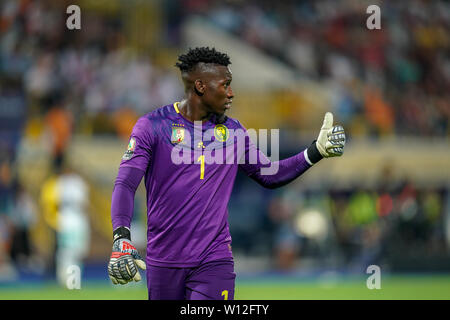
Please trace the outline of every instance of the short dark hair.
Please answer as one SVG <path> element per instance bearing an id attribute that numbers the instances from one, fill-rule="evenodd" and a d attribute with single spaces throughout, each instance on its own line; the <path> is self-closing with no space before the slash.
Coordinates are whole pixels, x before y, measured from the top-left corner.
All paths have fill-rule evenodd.
<path id="1" fill-rule="evenodd" d="M 178 60 L 180 61 L 175 64 L 182 72 L 187 72 L 193 69 L 197 64 L 201 62 L 206 63 L 211 63 L 218 64 L 223 66 L 227 66 L 231 64 L 229 56 L 227 54 L 219 52 L 214 48 L 204 47 L 197 47 L 193 49 L 190 47 L 188 52 L 184 54 L 179 55 Z"/>

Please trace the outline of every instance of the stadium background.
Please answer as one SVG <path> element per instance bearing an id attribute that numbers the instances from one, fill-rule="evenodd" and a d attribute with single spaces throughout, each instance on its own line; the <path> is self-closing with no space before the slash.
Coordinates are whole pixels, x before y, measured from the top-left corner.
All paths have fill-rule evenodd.
<path id="1" fill-rule="evenodd" d="M 112 0 L 58 1 L 54 0 L 18 1 L 0 1 L 0 299 L 146 299 L 145 283 L 113 288 L 105 271 L 111 248 L 110 198 L 117 169 L 136 118 L 160 106 L 181 100 L 183 93 L 175 63 L 178 54 L 193 46 L 213 46 L 231 55 L 235 98 L 230 115 L 239 119 L 247 128 L 280 129 L 280 159 L 298 153 L 316 138 L 325 111 L 333 111 L 336 121 L 345 127 L 348 140 L 343 158 L 323 161 L 289 186 L 267 191 L 239 173 L 228 210 L 237 274 L 237 299 L 367 299 L 450 298 L 450 273 L 449 120 L 450 116 L 449 5 L 446 1 L 358 1 L 344 0 L 294 1 Z M 54 179 L 70 168 L 87 184 L 86 202 L 79 201 L 89 220 L 87 253 L 82 265 L 82 290 L 67 290 L 55 278 L 58 210 Z M 137 247 L 145 254 L 145 194 L 141 183 L 137 194 L 132 234 Z M 366 267 L 377 264 L 382 270 L 382 290 L 366 289 Z M 66 29 L 67 7 L 76 3 L 81 9 L 81 30 Z M 376 3 L 381 9 L 381 30 L 366 29 L 367 7 Z"/>

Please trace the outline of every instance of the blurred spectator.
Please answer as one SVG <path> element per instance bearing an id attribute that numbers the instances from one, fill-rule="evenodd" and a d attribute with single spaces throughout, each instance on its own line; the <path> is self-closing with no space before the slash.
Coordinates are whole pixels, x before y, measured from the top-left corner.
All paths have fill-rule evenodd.
<path id="1" fill-rule="evenodd" d="M 136 112 L 129 108 L 123 108 L 114 113 L 114 122 L 118 136 L 124 141 L 128 141 L 131 134 L 133 128 L 138 119 Z"/>
<path id="2" fill-rule="evenodd" d="M 12 174 L 10 164 L 3 160 L 0 164 L 0 279 L 6 279 L 10 280 L 16 278 L 16 270 L 11 262 L 9 253 L 10 251 L 12 239 L 12 224 L 9 215 L 11 212 L 14 205 L 14 198 L 12 180 Z"/>
<path id="3" fill-rule="evenodd" d="M 447 189 L 444 198 L 443 202 L 444 210 L 444 217 L 442 227 L 443 225 L 444 231 L 444 235 L 447 252 L 450 252 L 450 192 L 448 188 Z"/>
<path id="4" fill-rule="evenodd" d="M 294 194 L 287 192 L 283 194 L 272 198 L 268 210 L 269 217 L 273 225 L 273 254 L 276 269 L 282 271 L 291 271 L 295 266 L 297 260 L 300 256 L 301 244 L 301 238 L 295 230 L 294 223 L 298 203 Z"/>
<path id="5" fill-rule="evenodd" d="M 52 274 L 52 276 L 56 275 L 57 279 L 62 286 L 66 285 L 68 267 L 75 265 L 79 267 L 82 272 L 83 268 L 83 261 L 89 253 L 90 235 L 90 226 L 87 209 L 88 205 L 89 193 L 88 187 L 83 178 L 72 169 L 67 163 L 64 158 L 58 158 L 55 164 L 54 173 L 50 175 L 43 185 L 41 193 L 41 203 L 45 220 L 52 231 L 54 236 L 51 240 L 53 248 L 50 253 L 50 263 L 48 271 Z"/>
<path id="6" fill-rule="evenodd" d="M 33 260 L 35 247 L 33 245 L 30 234 L 32 227 L 37 223 L 37 206 L 34 200 L 19 181 L 15 187 L 15 198 L 14 207 L 11 212 L 10 217 L 12 224 L 12 240 L 10 252 L 11 258 L 18 268 L 29 271 L 39 271 L 39 266 L 35 264 L 36 260 L 34 258 Z"/>
<path id="7" fill-rule="evenodd" d="M 0 162 L 0 214 L 6 215 L 10 212 L 14 205 L 13 181 L 13 174 L 11 166 L 9 162 L 4 160 Z"/>
<path id="8" fill-rule="evenodd" d="M 0 63 L 0 161 L 9 160 L 12 164 L 15 160 L 17 147 L 22 136 L 22 131 L 25 123 L 26 111 L 26 98 L 20 78 L 18 76 L 2 75 L 1 70 L 1 61 Z"/>
<path id="9" fill-rule="evenodd" d="M 72 134 L 72 114 L 68 111 L 59 106 L 55 106 L 49 110 L 49 111 L 46 115 L 46 126 L 50 132 L 49 136 L 51 148 L 51 154 L 54 159 L 62 158 L 70 142 Z"/>
<path id="10" fill-rule="evenodd" d="M 378 134 L 376 135 L 385 135 L 392 134 L 394 126 L 393 120 L 394 121 L 393 109 L 382 97 L 379 91 L 373 88 L 367 88 L 365 94 L 365 98 L 366 116 L 376 129 Z"/>
<path id="11" fill-rule="evenodd" d="M 66 286 L 69 267 L 74 266 L 79 267 L 81 272 L 83 272 L 84 260 L 89 253 L 90 243 L 90 229 L 87 209 L 89 196 L 89 190 L 83 178 L 72 170 L 66 165 L 62 173 L 59 177 L 57 183 L 59 198 L 58 223 L 57 236 L 56 263 L 57 268 L 56 270 L 58 280 L 62 286 Z"/>
<path id="12" fill-rule="evenodd" d="M 48 177 L 44 181 L 40 190 L 39 201 L 42 217 L 47 226 L 47 233 L 49 236 L 48 252 L 45 252 L 48 256 L 46 275 L 52 278 L 56 275 L 56 254 L 58 243 L 57 238 L 59 207 L 59 197 L 60 199 L 58 184 L 58 178 L 61 171 L 61 158 L 54 160 L 53 167 L 50 169 Z"/>

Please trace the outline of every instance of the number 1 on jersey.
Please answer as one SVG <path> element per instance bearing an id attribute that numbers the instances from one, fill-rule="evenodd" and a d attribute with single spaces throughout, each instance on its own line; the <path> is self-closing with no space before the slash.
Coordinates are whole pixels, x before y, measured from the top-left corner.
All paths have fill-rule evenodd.
<path id="1" fill-rule="evenodd" d="M 223 290 L 221 294 L 221 296 L 225 297 L 224 298 L 224 300 L 228 300 L 228 290 Z"/>
<path id="2" fill-rule="evenodd" d="M 200 179 L 204 179 L 205 162 L 205 157 L 206 156 L 202 155 L 197 159 L 198 160 L 196 161 L 201 163 L 200 174 Z"/>

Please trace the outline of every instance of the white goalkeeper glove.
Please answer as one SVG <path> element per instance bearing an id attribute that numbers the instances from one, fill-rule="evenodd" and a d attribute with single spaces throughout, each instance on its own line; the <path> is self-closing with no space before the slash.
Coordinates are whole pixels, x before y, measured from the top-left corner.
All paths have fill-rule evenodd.
<path id="1" fill-rule="evenodd" d="M 338 125 L 333 126 L 333 114 L 328 111 L 325 115 L 323 123 L 318 138 L 311 145 L 306 151 L 307 158 L 309 163 L 313 164 L 319 161 L 320 159 L 325 158 L 342 156 L 344 149 L 346 141 L 346 137 L 344 129 L 342 126 Z"/>
<path id="2" fill-rule="evenodd" d="M 343 127 L 339 125 L 333 126 L 333 114 L 330 112 L 326 112 L 323 123 L 318 138 L 316 142 L 316 146 L 320 153 L 324 158 L 341 156 L 344 152 L 346 137 Z"/>
<path id="3" fill-rule="evenodd" d="M 108 266 L 108 273 L 113 284 L 125 284 L 133 280 L 137 282 L 141 280 L 141 276 L 138 270 L 138 266 L 141 270 L 146 270 L 146 264 L 130 240 L 130 231 L 124 227 L 119 227 L 113 232 L 114 238 L 112 252 Z"/>

